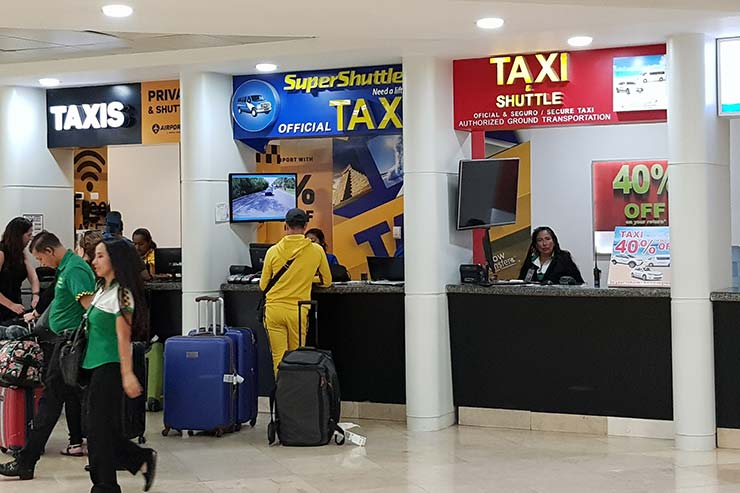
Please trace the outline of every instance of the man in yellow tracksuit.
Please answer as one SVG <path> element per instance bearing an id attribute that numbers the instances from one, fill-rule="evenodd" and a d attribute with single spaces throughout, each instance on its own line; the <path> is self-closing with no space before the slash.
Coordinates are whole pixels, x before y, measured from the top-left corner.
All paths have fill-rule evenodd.
<path id="1" fill-rule="evenodd" d="M 301 312 L 303 332 L 299 342 L 298 325 L 298 301 L 311 300 L 311 289 L 314 282 L 323 287 L 331 286 L 332 278 L 325 252 L 321 246 L 313 243 L 304 235 L 309 216 L 302 209 L 292 209 L 286 214 L 284 230 L 286 234 L 280 242 L 270 248 L 265 257 L 260 282 L 260 288 L 263 292 L 272 278 L 289 260 L 293 259 L 292 263 L 273 287 L 267 292 L 264 324 L 268 333 L 272 352 L 274 371 L 277 375 L 277 368 L 285 352 L 305 345 L 307 328 L 308 306 L 303 306 Z"/>

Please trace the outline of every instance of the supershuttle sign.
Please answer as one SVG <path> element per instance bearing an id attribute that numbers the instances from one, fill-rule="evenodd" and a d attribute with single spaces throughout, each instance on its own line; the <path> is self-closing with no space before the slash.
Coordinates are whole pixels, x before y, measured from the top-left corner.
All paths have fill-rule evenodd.
<path id="1" fill-rule="evenodd" d="M 251 76 L 234 76 L 231 110 L 233 120 L 234 138 L 239 140 L 281 138 L 324 137 L 375 134 L 400 133 L 402 129 L 402 107 L 403 77 L 401 65 L 378 66 Z"/>
<path id="2" fill-rule="evenodd" d="M 667 104 L 667 74 L 665 70 L 665 45 L 567 52 L 551 52 L 510 55 L 495 55 L 484 58 L 453 61 L 454 128 L 458 130 L 475 131 L 508 130 L 552 126 L 617 124 L 621 123 L 665 121 Z"/>

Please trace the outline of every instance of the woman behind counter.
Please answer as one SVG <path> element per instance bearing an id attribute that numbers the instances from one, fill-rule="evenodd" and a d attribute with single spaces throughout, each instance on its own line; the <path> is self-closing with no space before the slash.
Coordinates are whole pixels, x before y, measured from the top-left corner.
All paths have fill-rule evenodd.
<path id="1" fill-rule="evenodd" d="M 566 276 L 574 279 L 577 284 L 583 284 L 584 281 L 578 268 L 574 262 L 569 252 L 561 249 L 557 237 L 551 227 L 537 227 L 532 234 L 532 240 L 527 257 L 520 271 L 519 279 L 534 282 L 559 284 L 561 279 Z"/>

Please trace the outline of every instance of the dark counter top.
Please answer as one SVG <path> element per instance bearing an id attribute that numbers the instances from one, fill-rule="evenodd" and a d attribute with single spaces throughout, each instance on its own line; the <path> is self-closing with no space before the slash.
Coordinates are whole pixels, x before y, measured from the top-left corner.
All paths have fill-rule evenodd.
<path id="1" fill-rule="evenodd" d="M 596 288 L 584 286 L 562 286 L 558 285 L 544 286 L 540 285 L 500 284 L 488 287 L 468 284 L 447 285 L 447 293 L 458 294 L 477 294 L 511 296 L 533 296 L 566 297 L 607 298 L 670 298 L 670 290 L 666 288 Z"/>
<path id="2" fill-rule="evenodd" d="M 740 287 L 731 287 L 712 292 L 710 296 L 710 301 L 725 302 L 740 302 Z"/>
<path id="3" fill-rule="evenodd" d="M 313 287 L 314 292 L 324 294 L 378 294 L 395 293 L 404 294 L 404 286 L 396 286 L 382 285 L 359 281 L 346 284 L 335 284 L 328 288 Z M 230 284 L 226 283 L 221 285 L 221 291 L 227 291 L 258 292 L 259 288 L 257 284 Z"/>
<path id="4" fill-rule="evenodd" d="M 145 290 L 162 291 L 182 291 L 182 281 L 176 281 L 171 282 L 167 281 L 168 282 L 145 282 Z"/>

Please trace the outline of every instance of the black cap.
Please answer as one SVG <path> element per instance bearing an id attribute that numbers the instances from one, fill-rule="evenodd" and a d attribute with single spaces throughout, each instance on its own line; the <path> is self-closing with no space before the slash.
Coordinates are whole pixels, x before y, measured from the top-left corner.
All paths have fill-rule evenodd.
<path id="1" fill-rule="evenodd" d="M 285 218 L 285 222 L 292 225 L 306 225 L 309 219 L 307 213 L 301 209 L 297 208 L 294 208 L 289 210 L 286 214 Z"/>

